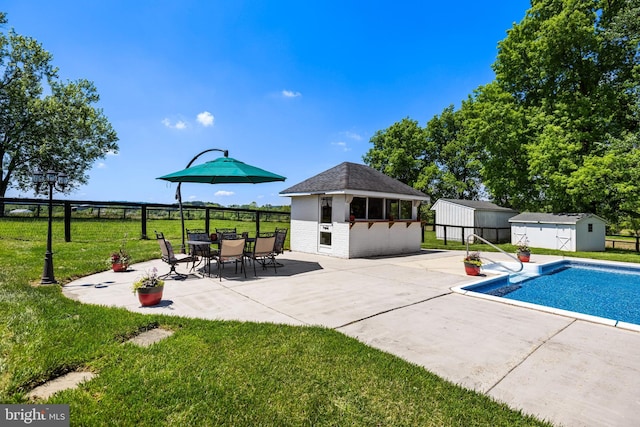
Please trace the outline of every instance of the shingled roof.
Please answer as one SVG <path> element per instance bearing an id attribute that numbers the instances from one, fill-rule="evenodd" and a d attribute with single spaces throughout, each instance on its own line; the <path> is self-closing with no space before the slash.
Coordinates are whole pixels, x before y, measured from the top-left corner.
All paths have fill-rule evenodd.
<path id="1" fill-rule="evenodd" d="M 515 216 L 509 219 L 509 222 L 528 223 L 539 223 L 562 224 L 575 224 L 583 219 L 592 218 L 596 218 L 604 222 L 606 221 L 594 214 L 586 213 L 546 213 L 526 212 Z"/>
<path id="2" fill-rule="evenodd" d="M 494 203 L 488 201 L 474 200 L 452 199 L 445 198 L 441 198 L 436 202 L 447 202 L 463 206 L 477 210 L 488 211 L 505 211 L 518 212 L 509 208 L 502 207 Z M 433 206 L 431 210 L 434 210 Z"/>
<path id="3" fill-rule="evenodd" d="M 363 192 L 391 193 L 398 195 L 410 196 L 415 199 L 422 200 L 429 199 L 425 194 L 366 165 L 344 162 L 336 166 L 284 190 L 280 192 L 281 195 L 294 194 L 315 194 L 334 193 L 357 194 Z"/>

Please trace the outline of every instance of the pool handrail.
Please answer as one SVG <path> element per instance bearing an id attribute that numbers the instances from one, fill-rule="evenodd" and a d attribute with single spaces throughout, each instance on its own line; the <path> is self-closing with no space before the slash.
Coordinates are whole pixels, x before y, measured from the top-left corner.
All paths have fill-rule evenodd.
<path id="1" fill-rule="evenodd" d="M 520 264 L 520 268 L 516 270 L 511 268 L 508 266 L 500 262 L 491 260 L 492 259 L 486 258 L 491 261 L 501 266 L 507 270 L 513 273 L 518 273 L 522 271 L 524 267 L 522 261 L 513 255 L 506 252 L 492 243 L 482 237 L 472 233 L 467 236 L 466 243 L 466 255 L 469 256 L 469 241 L 471 237 L 476 238 L 489 245 L 505 255 L 515 260 Z"/>

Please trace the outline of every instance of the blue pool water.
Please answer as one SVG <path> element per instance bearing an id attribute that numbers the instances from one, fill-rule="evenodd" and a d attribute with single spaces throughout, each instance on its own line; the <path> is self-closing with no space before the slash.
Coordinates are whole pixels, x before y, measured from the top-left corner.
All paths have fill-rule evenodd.
<path id="1" fill-rule="evenodd" d="M 640 268 L 628 267 L 613 267 L 580 262 L 564 261 L 542 270 L 541 275 L 520 281 L 514 278 L 510 280 L 506 277 L 467 287 L 463 289 L 492 295 L 508 299 L 526 302 L 605 318 L 640 325 Z"/>

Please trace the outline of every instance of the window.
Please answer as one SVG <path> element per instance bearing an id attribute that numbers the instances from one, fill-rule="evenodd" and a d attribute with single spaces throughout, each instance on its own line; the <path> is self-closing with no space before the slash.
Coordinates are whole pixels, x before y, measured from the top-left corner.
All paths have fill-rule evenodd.
<path id="1" fill-rule="evenodd" d="M 366 214 L 367 210 L 366 209 L 367 199 L 360 197 L 354 197 L 350 205 L 350 214 L 355 216 L 356 219 L 365 219 L 367 218 Z"/>
<path id="2" fill-rule="evenodd" d="M 332 233 L 328 232 L 320 232 L 320 244 L 323 245 L 331 246 L 332 242 L 331 241 Z"/>
<path id="3" fill-rule="evenodd" d="M 369 198 L 368 211 L 368 219 L 383 219 L 383 198 Z"/>
<path id="4" fill-rule="evenodd" d="M 399 217 L 399 200 L 395 199 L 387 199 L 386 202 L 386 215 L 387 219 L 398 219 Z"/>
<path id="5" fill-rule="evenodd" d="M 332 197 L 321 197 L 321 217 L 320 222 L 327 224 L 332 222 Z"/>
<path id="6" fill-rule="evenodd" d="M 589 223 L 588 226 L 588 232 L 593 232 L 593 224 Z"/>
<path id="7" fill-rule="evenodd" d="M 399 218 L 402 219 L 412 219 L 412 201 L 408 200 L 404 200 L 400 201 L 400 214 Z"/>

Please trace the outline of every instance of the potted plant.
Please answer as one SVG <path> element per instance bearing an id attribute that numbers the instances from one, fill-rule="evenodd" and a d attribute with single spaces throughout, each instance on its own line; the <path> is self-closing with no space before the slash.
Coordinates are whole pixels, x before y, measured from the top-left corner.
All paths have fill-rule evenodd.
<path id="1" fill-rule="evenodd" d="M 480 269 L 482 265 L 482 260 L 481 260 L 479 252 L 475 252 L 467 255 L 463 260 L 465 267 L 465 271 L 467 275 L 476 276 L 480 274 Z"/>
<path id="2" fill-rule="evenodd" d="M 128 268 L 130 260 L 131 259 L 128 253 L 124 248 L 120 248 L 117 252 L 113 252 L 110 257 L 108 261 L 111 265 L 114 272 L 119 272 L 126 271 Z"/>
<path id="3" fill-rule="evenodd" d="M 154 267 L 133 283 L 132 287 L 133 293 L 137 293 L 140 302 L 142 306 L 151 306 L 156 305 L 161 301 L 164 287 L 164 281 L 158 278 L 157 273 L 157 269 Z"/>
<path id="4" fill-rule="evenodd" d="M 522 262 L 529 262 L 531 253 L 529 248 L 528 245 L 528 240 L 526 240 L 517 245 L 517 255 L 518 259 Z"/>
<path id="5" fill-rule="evenodd" d="M 129 254 L 125 248 L 127 235 L 125 235 L 118 250 L 112 253 L 107 261 L 111 266 L 114 272 L 118 272 L 127 271 L 131 258 Z"/>

